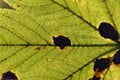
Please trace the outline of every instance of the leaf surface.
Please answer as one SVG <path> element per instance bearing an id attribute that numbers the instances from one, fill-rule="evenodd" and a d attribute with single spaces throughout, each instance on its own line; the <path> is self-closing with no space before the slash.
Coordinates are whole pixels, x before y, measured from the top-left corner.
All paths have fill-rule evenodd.
<path id="1" fill-rule="evenodd" d="M 93 67 L 95 59 L 103 57 L 109 57 L 113 56 L 115 52 L 119 49 L 119 44 L 111 40 L 102 38 L 98 31 L 98 27 L 101 22 L 107 22 L 113 25 L 115 29 L 119 31 L 119 15 L 118 15 L 120 7 L 119 0 L 114 1 L 112 0 L 56 0 L 5 0 L 10 5 L 12 5 L 15 10 L 9 9 L 0 9 L 0 49 L 1 53 L 0 60 L 0 74 L 5 73 L 3 72 L 11 71 L 15 72 L 19 79 L 20 80 L 87 80 L 92 77 L 96 73 L 93 71 Z M 71 42 L 71 46 L 66 47 L 62 50 L 53 43 L 52 36 L 64 35 L 69 38 Z M 117 73 L 118 74 L 119 67 L 112 64 L 108 70 L 101 78 L 107 80 L 118 80 L 120 75 L 114 75 Z"/>

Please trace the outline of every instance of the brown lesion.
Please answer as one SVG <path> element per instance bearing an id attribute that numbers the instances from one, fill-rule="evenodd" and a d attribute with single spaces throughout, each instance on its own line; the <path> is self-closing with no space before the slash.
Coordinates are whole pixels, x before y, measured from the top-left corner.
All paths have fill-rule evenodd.
<path id="1" fill-rule="evenodd" d="M 113 27 L 115 26 L 113 26 L 109 23 L 105 22 L 101 22 L 103 23 L 100 23 L 99 28 L 98 30 L 100 35 L 104 38 L 106 39 L 110 39 L 118 43 L 119 43 L 119 32 Z"/>
<path id="2" fill-rule="evenodd" d="M 18 80 L 18 78 L 15 73 L 14 73 L 10 71 L 6 71 L 8 72 L 3 73 L 1 79 L 2 80 Z"/>
<path id="3" fill-rule="evenodd" d="M 96 59 L 94 63 L 94 68 L 92 69 L 96 72 L 101 72 L 110 67 L 111 63 L 111 58 L 99 58 L 101 59 Z"/>
<path id="4" fill-rule="evenodd" d="M 113 57 L 112 61 L 114 65 L 119 66 L 120 66 L 120 50 L 118 50 L 113 56 Z"/>
<path id="5" fill-rule="evenodd" d="M 114 55 L 109 57 L 105 58 L 96 59 L 96 60 L 94 63 L 94 65 L 93 69 L 94 73 L 93 77 L 89 78 L 88 80 L 101 80 L 103 78 L 104 79 L 106 74 L 107 74 L 108 71 L 111 65 L 113 65 L 120 66 L 120 50 L 118 50 Z M 102 61 L 98 61 L 98 60 L 103 60 L 106 62 L 102 62 L 103 63 L 102 65 L 101 62 Z M 100 67 L 96 66 L 98 67 L 94 66 L 96 65 L 102 66 Z M 106 66 L 104 67 L 103 68 L 103 64 Z M 95 62 L 97 61 L 99 62 Z"/>
<path id="6" fill-rule="evenodd" d="M 38 47 L 37 47 L 33 50 L 38 51 L 40 50 L 40 49 L 39 45 Z"/>
<path id="7" fill-rule="evenodd" d="M 94 75 L 93 77 L 88 80 L 100 80 L 102 78 L 98 75 Z"/>
<path id="8" fill-rule="evenodd" d="M 115 53 L 115 54 L 106 58 L 102 58 L 98 59 L 95 60 L 93 69 L 94 73 L 93 77 L 92 77 L 87 80 L 99 80 L 103 79 L 104 80 L 105 77 L 111 65 L 115 65 L 119 67 L 120 67 L 120 49 L 116 52 Z M 101 62 L 101 60 L 102 60 L 102 61 Z M 97 63 L 97 61 L 98 61 L 98 62 Z"/>
<path id="9" fill-rule="evenodd" d="M 112 57 L 107 57 L 109 58 L 104 58 L 96 59 L 95 63 L 94 61 L 94 65 L 93 69 L 94 73 L 93 77 L 88 79 L 89 80 L 101 80 L 102 78 L 100 77 L 103 77 L 107 72 L 110 67 L 110 66 L 112 63 Z"/>
<path id="10" fill-rule="evenodd" d="M 60 49 L 64 49 L 64 48 L 71 45 L 71 42 L 69 38 L 65 36 L 61 35 L 56 36 L 58 37 L 52 36 L 54 44 L 56 45 L 54 46 L 58 46 Z"/>

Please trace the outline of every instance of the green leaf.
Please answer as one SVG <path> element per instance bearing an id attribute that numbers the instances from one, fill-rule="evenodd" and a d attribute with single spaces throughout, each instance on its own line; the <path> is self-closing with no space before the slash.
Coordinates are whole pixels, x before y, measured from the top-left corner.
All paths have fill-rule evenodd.
<path id="1" fill-rule="evenodd" d="M 14 72 L 20 80 L 87 80 L 90 78 L 92 78 L 95 73 L 93 70 L 94 62 L 97 58 L 105 57 L 104 58 L 112 57 L 119 48 L 119 44 L 111 40 L 101 37 L 98 31 L 98 27 L 101 22 L 107 22 L 111 24 L 118 30 L 120 25 L 119 22 L 119 17 L 120 1 L 118 0 L 115 1 L 111 0 L 6 0 L 7 4 L 12 6 L 16 10 L 10 9 L 0 9 L 0 51 L 1 56 L 0 57 L 0 75 L 5 72 L 10 71 Z M 110 68 L 105 71 L 100 77 L 105 80 L 119 80 L 119 66 L 115 66 L 112 62 Z M 53 42 L 52 36 L 62 35 L 68 37 L 73 45 L 68 46 L 61 50 Z"/>

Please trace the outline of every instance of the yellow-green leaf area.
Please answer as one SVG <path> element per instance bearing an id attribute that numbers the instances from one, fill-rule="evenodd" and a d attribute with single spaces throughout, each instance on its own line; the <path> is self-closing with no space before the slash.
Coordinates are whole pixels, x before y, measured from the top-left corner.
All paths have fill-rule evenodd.
<path id="1" fill-rule="evenodd" d="M 113 40 L 103 38 L 99 33 L 98 29 L 101 22 L 107 22 L 111 24 L 115 29 L 119 31 L 119 9 L 120 4 L 119 0 L 114 1 L 112 0 L 57 0 L 5 0 L 6 3 L 15 9 L 1 8 L 0 9 L 0 64 L 0 75 L 5 72 L 10 71 L 14 72 L 17 76 L 19 80 L 88 80 L 93 77 L 95 73 L 93 70 L 94 65 L 94 61 L 99 58 L 106 58 L 110 57 L 112 58 L 116 51 L 119 50 L 119 43 L 112 41 Z M 106 71 L 102 73 L 101 80 L 119 80 L 119 66 L 114 65 L 111 61 L 110 67 Z M 59 36 L 60 34 L 69 38 L 71 42 L 71 45 L 66 47 L 62 49 L 55 45 L 52 36 Z"/>

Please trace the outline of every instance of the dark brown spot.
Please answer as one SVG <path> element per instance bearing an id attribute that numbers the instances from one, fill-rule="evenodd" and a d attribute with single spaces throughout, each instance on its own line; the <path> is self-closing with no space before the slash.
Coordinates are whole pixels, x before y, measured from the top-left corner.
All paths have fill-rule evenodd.
<path id="1" fill-rule="evenodd" d="M 18 80 L 17 76 L 15 75 L 16 74 L 10 71 L 6 71 L 8 72 L 3 73 L 1 80 Z"/>
<path id="2" fill-rule="evenodd" d="M 117 65 L 120 64 L 120 50 L 118 50 L 115 54 L 112 61 L 113 61 L 113 63 Z"/>
<path id="3" fill-rule="evenodd" d="M 60 49 L 64 49 L 64 47 L 72 45 L 71 44 L 71 43 L 70 39 L 64 36 L 60 35 L 58 37 L 54 37 L 53 35 L 53 40 L 55 44 L 55 45 L 60 47 Z"/>
<path id="4" fill-rule="evenodd" d="M 110 39 L 114 41 L 118 42 L 119 36 L 119 34 L 117 30 L 115 30 L 115 28 L 109 23 L 103 22 L 99 25 L 99 29 L 98 29 L 100 34 L 102 37 Z"/>
<path id="5" fill-rule="evenodd" d="M 96 76 L 95 74 L 92 79 L 91 77 L 89 80 L 100 80 L 101 78 Z"/>
<path id="6" fill-rule="evenodd" d="M 110 61 L 112 61 L 108 58 L 102 58 L 100 59 L 96 59 L 95 63 L 94 61 L 94 66 L 93 70 L 97 72 L 99 72 L 104 71 L 107 67 L 108 69 L 110 65 Z"/>
<path id="7" fill-rule="evenodd" d="M 40 47 L 36 47 L 35 50 L 40 50 Z"/>

